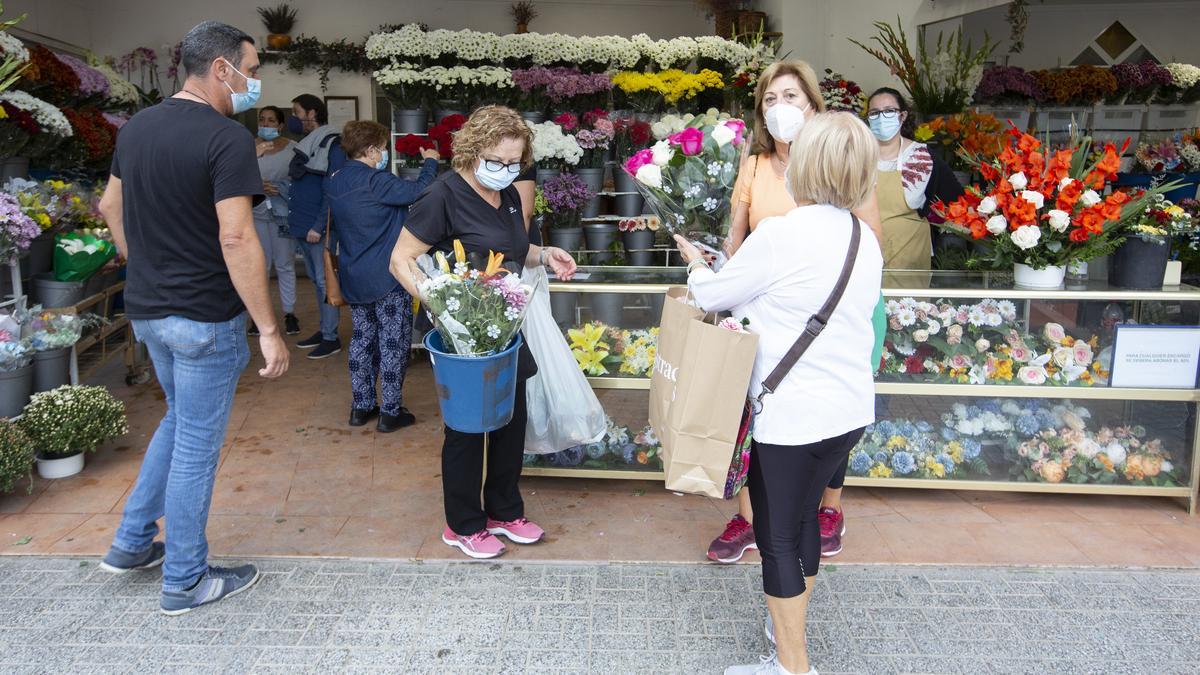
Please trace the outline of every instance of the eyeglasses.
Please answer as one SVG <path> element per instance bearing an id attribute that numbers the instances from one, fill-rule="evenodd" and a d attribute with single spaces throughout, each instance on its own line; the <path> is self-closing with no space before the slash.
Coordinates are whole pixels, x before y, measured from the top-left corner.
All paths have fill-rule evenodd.
<path id="1" fill-rule="evenodd" d="M 882 116 L 884 119 L 895 119 L 901 111 L 897 108 L 889 108 L 876 111 L 870 111 L 867 115 L 868 120 L 875 120 Z"/>
<path id="2" fill-rule="evenodd" d="M 493 160 L 483 159 L 485 168 L 490 171 L 496 171 L 505 170 L 511 174 L 519 174 L 521 170 L 521 163 L 518 162 L 507 164 L 497 160 Z"/>

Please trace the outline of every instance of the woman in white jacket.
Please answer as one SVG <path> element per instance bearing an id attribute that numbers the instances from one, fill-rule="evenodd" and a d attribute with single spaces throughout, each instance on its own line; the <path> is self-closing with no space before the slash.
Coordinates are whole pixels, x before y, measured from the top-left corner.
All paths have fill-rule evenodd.
<path id="1" fill-rule="evenodd" d="M 784 216 L 766 219 L 718 274 L 711 271 L 693 245 L 677 237 L 681 253 L 689 263 L 689 289 L 701 306 L 711 312 L 731 310 L 737 318 L 749 319 L 749 329 L 761 336 L 749 393 L 757 397 L 763 384 L 831 294 L 846 261 L 854 228 L 861 228 L 853 268 L 844 293 L 824 329 L 774 391 L 766 396 L 755 424 L 749 478 L 755 533 L 762 559 L 765 595 L 770 615 L 768 633 L 777 639 L 778 653 L 762 664 L 731 667 L 726 673 L 815 673 L 808 662 L 805 635 L 807 605 L 820 560 L 820 539 L 817 514 L 824 487 L 874 418 L 874 388 L 870 358 L 874 342 L 872 314 L 879 298 L 883 260 L 878 241 L 849 213 L 869 199 L 874 187 L 879 148 L 866 125 L 850 113 L 822 113 L 806 123 L 795 142 L 787 172 L 788 187 L 799 206 Z"/>

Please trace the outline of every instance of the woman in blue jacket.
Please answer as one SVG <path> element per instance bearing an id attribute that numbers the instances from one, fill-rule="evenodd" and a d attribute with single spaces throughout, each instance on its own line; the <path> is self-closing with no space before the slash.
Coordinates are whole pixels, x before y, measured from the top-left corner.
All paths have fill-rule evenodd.
<path id="1" fill-rule="evenodd" d="M 388 271 L 389 258 L 401 231 L 408 207 L 437 176 L 437 150 L 422 152 L 425 162 L 417 180 L 404 180 L 391 173 L 388 157 L 389 133 L 386 127 L 373 121 L 353 121 L 345 124 L 340 143 L 349 161 L 328 179 L 327 198 L 332 214 L 332 244 L 337 246 L 339 265 L 338 277 L 343 295 L 351 307 L 353 330 L 348 361 L 353 395 L 349 425 L 362 426 L 378 413 L 377 431 L 389 433 L 414 423 L 416 418 L 402 406 L 402 390 L 408 362 L 412 327 L 412 298 Z M 376 377 L 382 382 L 382 403 L 376 406 Z"/>

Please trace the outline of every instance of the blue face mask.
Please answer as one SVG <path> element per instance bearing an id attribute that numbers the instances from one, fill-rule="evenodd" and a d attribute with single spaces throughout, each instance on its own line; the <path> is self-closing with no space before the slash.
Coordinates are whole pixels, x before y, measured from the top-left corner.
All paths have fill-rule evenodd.
<path id="1" fill-rule="evenodd" d="M 225 62 L 247 81 L 247 92 L 235 92 L 229 83 L 224 82 L 231 93 L 231 102 L 233 110 L 233 114 L 239 114 L 247 111 L 253 108 L 257 103 L 261 95 L 261 87 L 262 83 L 260 79 L 251 78 L 243 74 L 239 71 L 226 59 Z"/>
<path id="2" fill-rule="evenodd" d="M 517 173 L 511 172 L 506 166 L 502 166 L 497 170 L 492 170 L 487 168 L 485 160 L 480 159 L 475 170 L 475 175 L 478 181 L 484 186 L 490 189 L 498 191 L 503 190 L 513 183 L 519 172 L 519 166 Z"/>
<path id="3" fill-rule="evenodd" d="M 256 134 L 262 139 L 266 141 L 272 141 L 279 137 L 280 132 L 277 128 L 269 127 L 259 127 Z"/>
<path id="4" fill-rule="evenodd" d="M 375 168 L 378 170 L 383 170 L 387 168 L 388 164 L 389 154 L 386 149 L 381 151 L 381 159 L 376 163 Z"/>
<path id="5" fill-rule="evenodd" d="M 874 136 L 881 142 L 886 142 L 891 140 L 900 130 L 902 123 L 899 113 L 890 119 L 881 115 L 874 119 L 869 120 L 869 125 Z"/>
<path id="6" fill-rule="evenodd" d="M 299 135 L 303 134 L 303 122 L 296 115 L 290 115 L 286 121 L 286 127 L 289 132 L 295 135 Z"/>

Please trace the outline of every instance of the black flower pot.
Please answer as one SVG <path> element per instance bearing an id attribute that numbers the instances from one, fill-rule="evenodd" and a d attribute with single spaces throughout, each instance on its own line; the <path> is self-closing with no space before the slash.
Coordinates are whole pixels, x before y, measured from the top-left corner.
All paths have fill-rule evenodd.
<path id="1" fill-rule="evenodd" d="M 626 261 L 629 266 L 650 266 L 654 264 L 655 254 L 653 250 L 655 239 L 655 232 L 648 230 L 622 232 L 623 243 L 626 253 Z"/>
<path id="2" fill-rule="evenodd" d="M 549 244 L 572 253 L 579 251 L 583 248 L 583 228 L 578 226 L 565 228 L 559 227 L 549 229 Z"/>
<path id="3" fill-rule="evenodd" d="M 1110 257 L 1111 268 L 1109 274 L 1109 284 L 1116 287 L 1135 289 L 1158 289 L 1162 288 L 1171 245 L 1166 241 L 1161 243 L 1144 240 L 1138 237 L 1129 237 Z"/>

